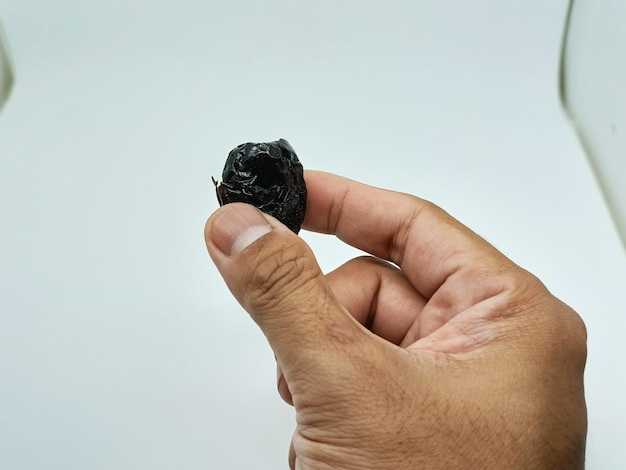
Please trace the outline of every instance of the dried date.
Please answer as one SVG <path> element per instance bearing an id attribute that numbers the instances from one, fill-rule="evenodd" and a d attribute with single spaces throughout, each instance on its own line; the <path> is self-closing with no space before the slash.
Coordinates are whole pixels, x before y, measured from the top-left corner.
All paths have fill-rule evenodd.
<path id="1" fill-rule="evenodd" d="M 222 175 L 222 183 L 213 180 L 216 187 L 217 197 L 220 205 L 236 202 L 242 202 L 252 204 L 262 211 L 278 219 L 295 233 L 299 232 L 305 215 L 307 191 L 303 175 L 303 168 L 294 150 L 285 139 L 267 143 L 245 143 L 234 148 L 228 155 Z"/>

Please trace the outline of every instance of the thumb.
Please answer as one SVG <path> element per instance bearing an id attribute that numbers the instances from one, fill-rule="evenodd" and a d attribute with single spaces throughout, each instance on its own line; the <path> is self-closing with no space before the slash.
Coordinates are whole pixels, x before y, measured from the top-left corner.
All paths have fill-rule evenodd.
<path id="1" fill-rule="evenodd" d="M 298 374 L 305 374 L 315 380 L 319 379 L 320 368 L 325 369 L 349 365 L 350 357 L 363 347 L 367 336 L 366 332 L 335 299 L 310 249 L 304 241 L 274 218 L 263 214 L 253 206 L 240 203 L 232 203 L 219 208 L 208 220 L 205 229 L 205 238 L 209 253 L 232 293 L 259 326 L 267 338 L 285 375 L 287 382 L 291 384 Z"/>

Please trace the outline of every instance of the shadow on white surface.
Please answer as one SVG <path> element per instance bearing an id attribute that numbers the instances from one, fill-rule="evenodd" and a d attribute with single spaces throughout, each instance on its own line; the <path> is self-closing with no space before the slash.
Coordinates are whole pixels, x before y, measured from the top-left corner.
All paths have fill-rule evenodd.
<path id="1" fill-rule="evenodd" d="M 563 104 L 577 131 L 602 190 L 625 249 L 626 247 L 626 94 L 624 88 L 626 77 L 626 2 L 607 2 L 596 0 L 572 0 L 566 30 L 561 72 L 561 89 Z"/>

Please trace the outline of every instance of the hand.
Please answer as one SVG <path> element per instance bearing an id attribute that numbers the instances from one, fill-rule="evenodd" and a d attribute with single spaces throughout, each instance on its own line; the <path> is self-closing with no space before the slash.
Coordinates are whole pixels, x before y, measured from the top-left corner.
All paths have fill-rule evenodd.
<path id="1" fill-rule="evenodd" d="M 330 233 L 373 256 L 354 259 L 324 277 L 306 243 L 274 219 L 245 204 L 229 204 L 217 210 L 206 223 L 205 236 L 209 253 L 236 298 L 261 328 L 276 355 L 279 371 L 279 392 L 284 399 L 295 406 L 297 426 L 289 454 L 290 469 L 312 470 L 335 469 L 583 469 L 586 430 L 583 373 L 586 356 L 586 331 L 578 315 L 555 297 L 535 278 L 439 208 L 413 196 L 378 189 L 322 172 L 306 172 L 308 199 L 304 229 Z"/>

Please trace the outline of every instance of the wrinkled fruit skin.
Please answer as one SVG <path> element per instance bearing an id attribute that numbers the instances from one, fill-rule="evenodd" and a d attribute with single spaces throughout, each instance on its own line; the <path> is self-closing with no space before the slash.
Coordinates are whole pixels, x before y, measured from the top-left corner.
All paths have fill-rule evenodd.
<path id="1" fill-rule="evenodd" d="M 301 227 L 305 215 L 307 191 L 303 175 L 303 168 L 294 150 L 286 140 L 281 139 L 275 142 L 263 143 L 247 143 L 239 145 L 229 153 L 222 175 L 222 183 L 216 186 L 217 195 L 220 205 L 236 202 L 242 202 L 252 204 L 262 211 L 276 218 L 297 234 Z"/>

